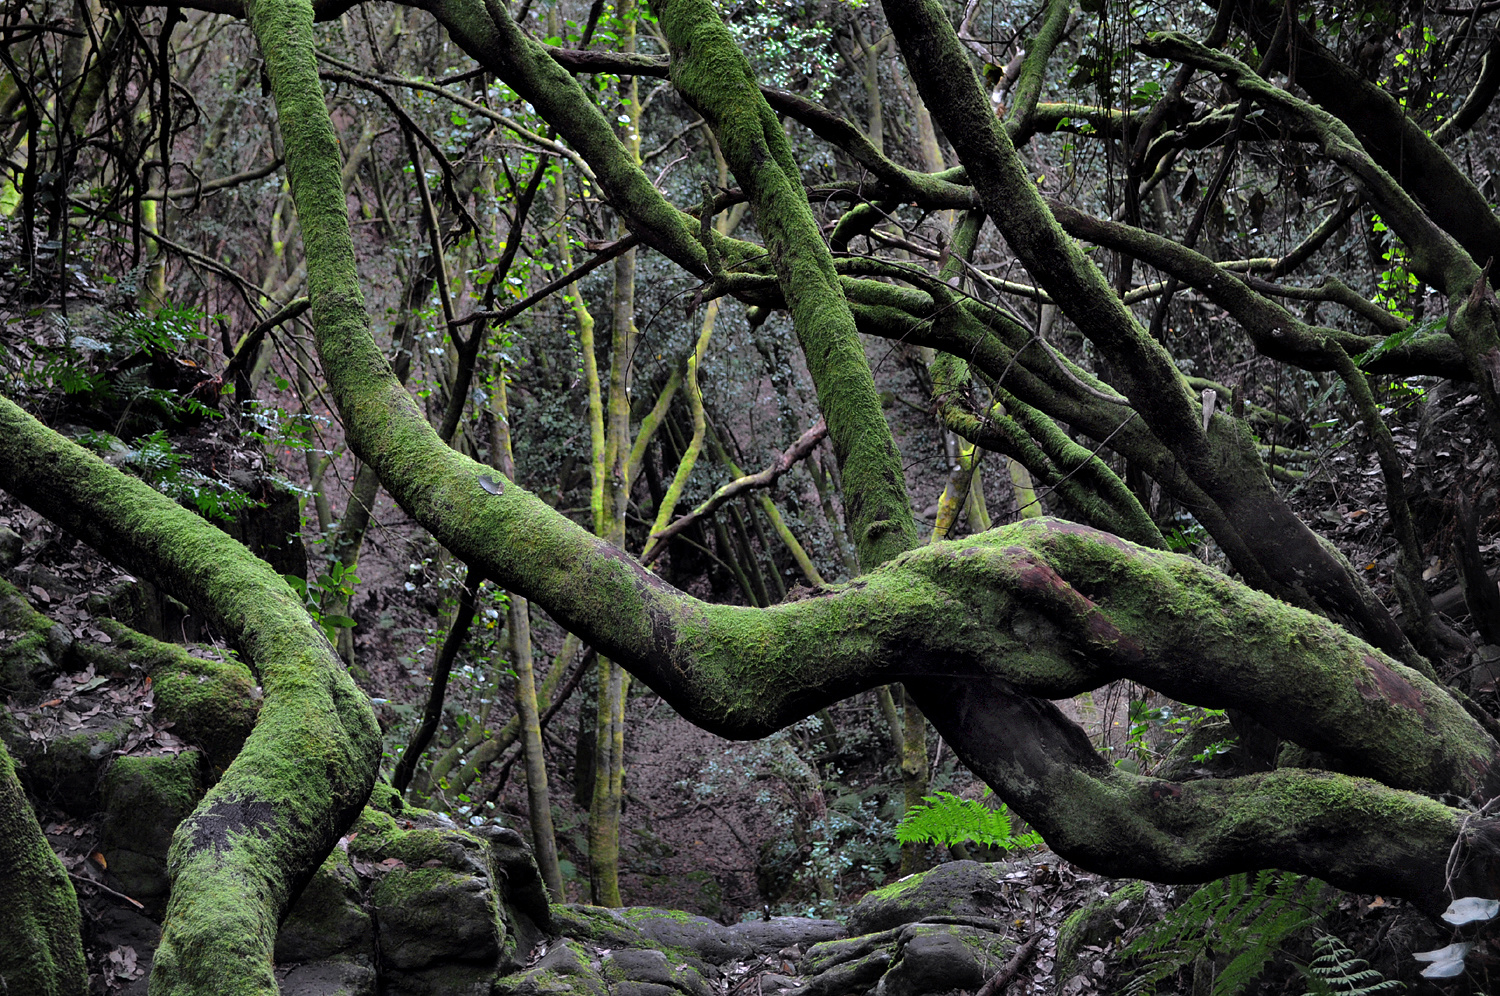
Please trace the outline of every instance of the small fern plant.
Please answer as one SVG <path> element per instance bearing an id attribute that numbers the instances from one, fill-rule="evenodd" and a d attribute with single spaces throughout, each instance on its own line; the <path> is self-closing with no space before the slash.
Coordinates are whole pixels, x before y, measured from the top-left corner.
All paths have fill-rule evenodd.
<path id="1" fill-rule="evenodd" d="M 935 795 L 924 797 L 924 802 L 911 808 L 896 827 L 895 834 L 899 843 L 930 843 L 942 846 L 950 846 L 956 843 L 975 843 L 1007 850 L 1027 848 L 1043 844 L 1042 838 L 1034 832 L 1014 834 L 1011 818 L 1004 804 L 993 810 L 980 801 L 965 799 L 948 792 L 940 792 Z"/>
<path id="2" fill-rule="evenodd" d="M 1124 991 L 1132 996 L 1155 994 L 1157 985 L 1207 955 L 1204 964 L 1212 964 L 1215 955 L 1228 957 L 1228 962 L 1213 981 L 1211 996 L 1234 996 L 1248 989 L 1289 936 L 1319 921 L 1336 901 L 1326 884 L 1303 876 L 1266 870 L 1252 877 L 1240 873 L 1202 886 L 1169 916 L 1154 925 L 1121 952 L 1124 959 L 1133 959 L 1142 967 Z"/>
<path id="3" fill-rule="evenodd" d="M 1381 973 L 1370 967 L 1367 961 L 1356 957 L 1353 951 L 1335 935 L 1323 935 L 1314 941 L 1315 958 L 1303 971 L 1309 986 L 1306 996 L 1373 996 L 1404 991 L 1407 987 L 1401 981 L 1385 979 Z"/>

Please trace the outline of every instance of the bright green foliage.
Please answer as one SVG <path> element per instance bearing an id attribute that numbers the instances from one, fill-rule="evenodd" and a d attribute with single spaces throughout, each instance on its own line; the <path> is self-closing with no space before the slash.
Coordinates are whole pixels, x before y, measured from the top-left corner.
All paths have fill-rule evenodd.
<path id="1" fill-rule="evenodd" d="M 173 447 L 168 431 L 159 429 L 128 444 L 109 433 L 89 432 L 78 438 L 81 444 L 100 453 L 108 461 L 121 466 L 181 504 L 194 508 L 206 518 L 233 522 L 236 512 L 263 504 L 228 485 L 185 465 L 187 458 Z"/>
<path id="2" fill-rule="evenodd" d="M 1007 807 L 1002 803 L 998 809 L 991 809 L 980 801 L 964 799 L 949 792 L 940 792 L 936 795 L 924 797 L 924 805 L 912 806 L 895 830 L 899 843 L 931 843 L 946 846 L 958 843 L 976 843 L 1008 850 L 1037 846 L 1043 843 L 1042 838 L 1032 831 L 1015 836 Z"/>
<path id="3" fill-rule="evenodd" d="M 1325 935 L 1314 941 L 1315 959 L 1305 970 L 1309 987 L 1306 996 L 1370 996 L 1374 994 L 1404 991 L 1407 987 L 1400 981 L 1386 979 L 1377 971 L 1369 967 L 1368 962 L 1355 956 L 1354 952 L 1335 935 Z"/>
<path id="4" fill-rule="evenodd" d="M 301 597 L 308 612 L 324 631 L 330 642 L 336 642 L 338 629 L 351 629 L 357 624 L 354 619 L 346 615 L 322 612 L 320 607 L 329 600 L 336 599 L 346 604 L 359 580 L 356 574 L 335 560 L 328 570 L 312 581 L 306 581 L 294 575 L 283 575 L 283 579 Z"/>
<path id="5" fill-rule="evenodd" d="M 1253 879 L 1244 874 L 1227 877 L 1201 887 L 1170 916 L 1157 923 L 1123 950 L 1124 959 L 1134 959 L 1143 966 L 1125 991 L 1131 994 L 1154 994 L 1159 983 L 1192 965 L 1199 954 L 1229 956 L 1229 961 L 1213 981 L 1212 996 L 1233 996 L 1247 990 L 1288 937 L 1320 920 L 1335 902 L 1335 894 L 1323 882 L 1296 874 L 1261 871 Z"/>

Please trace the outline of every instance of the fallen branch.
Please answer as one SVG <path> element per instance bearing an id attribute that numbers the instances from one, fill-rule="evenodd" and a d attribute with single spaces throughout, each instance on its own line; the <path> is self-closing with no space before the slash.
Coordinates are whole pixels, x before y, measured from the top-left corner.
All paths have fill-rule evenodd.
<path id="1" fill-rule="evenodd" d="M 996 996 L 1003 991 L 1023 966 L 1037 946 L 1041 935 L 1038 931 L 1025 941 L 1006 964 L 978 990 L 975 996 Z"/>

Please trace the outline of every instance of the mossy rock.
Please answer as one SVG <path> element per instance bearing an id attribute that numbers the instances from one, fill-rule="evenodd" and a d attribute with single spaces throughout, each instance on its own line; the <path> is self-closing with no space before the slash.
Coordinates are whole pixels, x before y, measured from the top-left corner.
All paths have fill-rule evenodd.
<path id="1" fill-rule="evenodd" d="M 132 717 L 123 717 L 102 712 L 81 720 L 82 728 L 46 741 L 34 740 L 14 722 L 4 732 L 8 745 L 18 764 L 20 778 L 33 798 L 58 807 L 72 816 L 86 817 L 100 809 L 100 772 L 135 729 Z"/>
<path id="2" fill-rule="evenodd" d="M 36 700 L 54 677 L 61 673 L 65 659 L 74 641 L 71 633 L 64 627 L 36 611 L 13 585 L 0 579 L 0 699 L 11 698 L 28 703 Z"/>
<path id="3" fill-rule="evenodd" d="M 254 677 L 247 666 L 235 659 L 208 659 L 191 654 L 181 646 L 157 640 L 107 618 L 97 625 L 111 637 L 110 644 L 78 641 L 74 655 L 102 673 L 143 674 L 151 676 L 154 701 L 153 716 L 159 721 L 171 721 L 175 734 L 203 749 L 212 769 L 223 771 L 238 753 L 257 720 L 259 705 Z"/>
<path id="4" fill-rule="evenodd" d="M 648 907 L 632 907 L 621 910 L 626 920 L 654 943 L 669 948 L 686 950 L 706 962 L 718 965 L 730 961 L 750 957 L 752 946 L 732 930 L 708 918 L 674 910 L 667 910 Z"/>
<path id="5" fill-rule="evenodd" d="M 768 920 L 741 921 L 728 928 L 737 938 L 748 944 L 753 954 L 770 955 L 795 945 L 805 952 L 815 945 L 847 938 L 848 931 L 844 924 L 834 920 L 793 917 L 774 917 Z"/>
<path id="6" fill-rule="evenodd" d="M 945 864 L 868 893 L 850 911 L 848 919 L 849 933 L 856 935 L 873 933 L 936 916 L 984 918 L 995 914 L 1004 908 L 1000 882 L 1014 866 L 1003 862 L 984 864 L 972 861 L 957 861 Z"/>
<path id="7" fill-rule="evenodd" d="M 167 856 L 174 830 L 194 809 L 203 796 L 202 754 L 194 749 L 173 755 L 125 756 L 116 758 L 103 776 L 101 793 L 102 831 L 100 849 L 120 890 L 147 905 L 148 910 L 162 908 L 170 890 Z"/>
<path id="8" fill-rule="evenodd" d="M 1079 956 L 1085 947 L 1106 947 L 1123 932 L 1122 924 L 1129 926 L 1124 917 L 1135 919 L 1147 899 L 1146 882 L 1133 881 L 1117 889 L 1108 896 L 1089 903 L 1068 916 L 1058 931 L 1055 958 L 1056 968 L 1055 977 L 1061 985 L 1079 974 Z"/>
<path id="9" fill-rule="evenodd" d="M 373 967 L 374 943 L 374 922 L 366 910 L 360 881 L 345 848 L 336 847 L 315 873 L 282 923 L 275 946 L 275 958 L 278 963 L 309 963 L 336 958 Z"/>
<path id="10" fill-rule="evenodd" d="M 578 941 L 562 940 L 552 943 L 539 961 L 528 971 L 502 977 L 495 981 L 492 991 L 494 996 L 609 996 L 611 989 L 595 965 L 597 958 Z"/>
<path id="11" fill-rule="evenodd" d="M 620 992 L 625 984 L 632 983 L 664 987 L 668 992 L 685 996 L 715 996 L 716 990 L 690 961 L 656 949 L 615 949 L 601 959 L 602 972 L 616 993 Z"/>
<path id="12" fill-rule="evenodd" d="M 401 794 L 389 783 L 382 781 L 377 781 L 372 788 L 371 795 L 366 805 L 371 809 L 394 816 L 401 814 L 406 807 Z"/>
<path id="13" fill-rule="evenodd" d="M 507 967 L 523 964 L 532 948 L 544 937 L 554 933 L 550 898 L 533 853 L 523 837 L 514 829 L 491 825 L 476 828 L 474 832 L 487 842 L 493 873 L 500 883 L 506 919 L 511 931 L 502 955 Z"/>
<path id="14" fill-rule="evenodd" d="M 503 916 L 502 880 L 495 874 L 485 841 L 431 812 L 409 809 L 399 818 L 367 807 L 356 823 L 348 851 L 355 870 L 374 878 L 366 894 L 375 919 L 384 992 L 391 996 L 484 992 L 502 965 L 502 952 L 515 945 Z"/>
<path id="15" fill-rule="evenodd" d="M 615 949 L 626 948 L 650 948 L 652 941 L 625 916 L 625 911 L 579 904 L 553 904 L 551 911 L 554 932 L 564 937 L 590 942 L 599 947 Z"/>
<path id="16" fill-rule="evenodd" d="M 1016 947 L 1014 939 L 996 933 L 969 926 L 944 924 L 912 924 L 900 929 L 894 960 L 875 988 L 876 996 L 913 996 L 958 990 L 975 991 L 1002 967 Z"/>

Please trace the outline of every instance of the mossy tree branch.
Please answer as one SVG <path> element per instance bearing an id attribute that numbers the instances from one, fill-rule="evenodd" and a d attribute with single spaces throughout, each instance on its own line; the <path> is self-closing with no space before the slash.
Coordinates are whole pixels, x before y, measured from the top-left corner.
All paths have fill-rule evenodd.
<path id="1" fill-rule="evenodd" d="M 768 733 L 853 693 L 894 680 L 908 681 L 948 742 L 1036 824 L 1057 838 L 1061 852 L 1095 864 L 1130 863 L 1139 875 L 1211 877 L 1227 866 L 1286 865 L 1347 882 L 1354 868 L 1393 894 L 1428 900 L 1441 888 L 1441 862 L 1427 860 L 1459 835 L 1456 812 L 1393 789 L 1488 797 L 1500 792 L 1500 747 L 1442 689 L 1326 620 L 1244 587 L 1189 558 L 1144 549 L 1084 527 L 1041 519 L 901 554 L 852 582 L 768 610 L 706 604 L 673 588 L 516 485 L 481 484 L 483 467 L 444 446 L 376 351 L 362 302 L 328 113 L 316 86 L 311 41 L 312 7 L 304 0 L 258 0 L 253 20 L 271 74 L 297 207 L 303 218 L 316 341 L 354 449 L 377 471 L 399 503 L 462 560 L 547 608 L 559 622 L 648 683 L 691 720 L 724 736 L 751 737 Z M 1123 782 L 1075 747 L 1082 733 L 1018 724 L 1009 738 L 996 733 L 1018 710 L 1039 709 L 1034 696 L 1068 696 L 1120 678 L 1133 679 L 1182 701 L 1242 709 L 1282 737 L 1335 757 L 1356 775 L 1296 774 L 1183 787 L 1181 795 L 1230 797 L 1229 807 L 1177 809 L 1152 796 L 1154 782 Z M 1112 813 L 1147 845 L 1118 857 L 1119 842 L 1092 834 Z M 1398 835 L 1384 852 L 1371 848 L 1371 821 L 1350 814 L 1378 814 Z M 1198 815 L 1226 813 L 1211 837 Z M 1305 848 L 1291 847 L 1296 834 L 1314 832 Z M 965 694 L 941 695 L 956 676 Z M 1194 850 L 1166 846 L 1190 838 Z"/>
<path id="2" fill-rule="evenodd" d="M 1257 581 L 1287 600 L 1332 612 L 1380 646 L 1415 664 L 1421 659 L 1387 611 L 1349 565 L 1318 540 L 1275 491 L 1244 421 L 1218 414 L 1204 426 L 1170 355 L 1137 321 L 1075 241 L 1064 232 L 1033 183 L 1005 128 L 996 120 L 944 9 L 934 0 L 887 0 L 883 10 L 902 47 L 908 69 L 975 183 L 985 209 L 1025 267 L 1083 334 L 1108 357 L 1121 389 L 1156 437 L 1169 448 L 1191 479 L 1215 501 L 1259 564 Z"/>
<path id="3" fill-rule="evenodd" d="M 0 486 L 134 573 L 148 577 L 216 623 L 257 674 L 265 694 L 258 721 L 244 747 L 194 813 L 175 832 L 168 864 L 173 886 L 153 971 L 154 993 L 276 994 L 271 955 L 279 922 L 288 905 L 369 796 L 379 758 L 379 732 L 367 697 L 357 689 L 319 628 L 287 585 L 268 565 L 206 521 L 41 425 L 6 399 L 0 398 Z"/>
<path id="4" fill-rule="evenodd" d="M 701 113 L 713 128 L 723 154 L 749 198 L 804 352 L 845 483 L 845 503 L 862 565 L 869 568 L 914 545 L 917 537 L 901 465 L 841 284 L 801 184 L 800 171 L 781 126 L 752 77 L 749 66 L 714 7 L 705 0 L 658 0 L 652 5 L 671 50 L 670 80 L 688 103 Z"/>
<path id="5" fill-rule="evenodd" d="M 14 763 L 4 743 L 0 740 L 0 903 L 5 912 L 0 918 L 0 991 L 38 996 L 81 996 L 88 992 L 87 975 L 80 938 L 81 919 L 75 891 L 65 869 L 43 833 L 18 778 Z"/>

